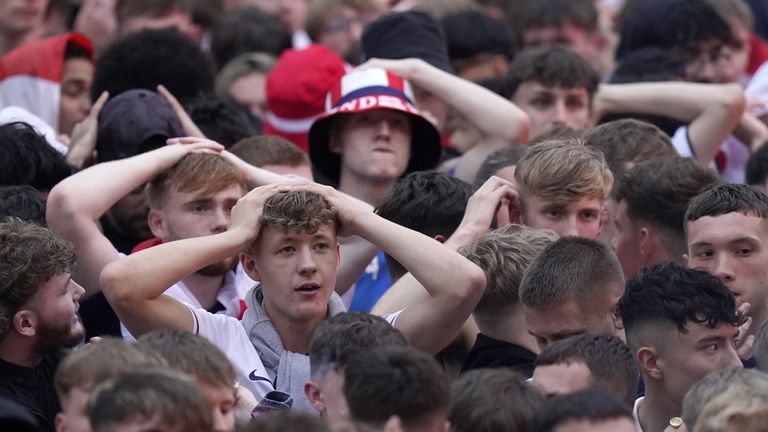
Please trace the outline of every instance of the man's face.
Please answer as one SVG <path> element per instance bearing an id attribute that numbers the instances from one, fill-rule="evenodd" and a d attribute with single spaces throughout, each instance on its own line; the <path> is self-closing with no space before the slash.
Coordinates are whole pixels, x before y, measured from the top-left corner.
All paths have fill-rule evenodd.
<path id="1" fill-rule="evenodd" d="M 534 385 L 547 400 L 554 397 L 568 394 L 587 389 L 592 385 L 592 376 L 591 372 L 585 363 L 578 361 L 560 363 L 549 365 L 541 365 L 536 367 L 533 374 L 532 381 Z"/>
<path id="2" fill-rule="evenodd" d="M 338 136 L 331 144 L 331 151 L 340 153 L 342 161 L 342 178 L 345 172 L 354 178 L 370 181 L 393 181 L 403 174 L 407 166 L 410 155 L 411 131 L 411 125 L 410 120 L 406 114 L 391 110 L 379 109 L 350 115 L 340 119 Z"/>
<path id="3" fill-rule="evenodd" d="M 731 368 L 741 368 L 742 364 L 734 347 L 737 328 L 729 324 L 720 324 L 716 329 L 711 329 L 701 324 L 688 321 L 686 325 L 686 333 L 679 332 L 676 328 L 668 329 L 674 334 L 661 336 L 657 352 L 658 356 L 657 366 L 662 374 L 664 391 L 671 400 L 680 403 L 690 387 L 707 374 L 714 371 Z"/>
<path id="4" fill-rule="evenodd" d="M 29 301 L 29 308 L 37 314 L 38 320 L 36 334 L 41 351 L 53 347 L 74 347 L 84 339 L 84 328 L 77 312 L 79 308 L 79 300 L 85 292 L 83 288 L 72 280 L 70 273 L 61 273 L 50 278 Z"/>
<path id="5" fill-rule="evenodd" d="M 266 88 L 265 86 L 266 78 L 265 74 L 255 72 L 243 76 L 235 80 L 229 87 L 229 94 L 238 102 L 248 107 L 251 114 L 260 119 L 264 120 L 266 109 Z"/>
<path id="6" fill-rule="evenodd" d="M 235 397 L 235 390 L 230 386 L 213 386 L 201 384 L 201 389 L 213 408 L 213 412 L 212 416 L 213 422 L 213 432 L 232 432 L 235 428 L 235 417 L 234 413 Z"/>
<path id="7" fill-rule="evenodd" d="M 626 201 L 621 201 L 618 205 L 615 220 L 616 235 L 611 245 L 620 263 L 626 279 L 633 278 L 638 271 L 644 266 L 643 261 L 640 255 L 640 240 L 639 227 L 637 223 L 631 219 L 627 213 L 627 205 Z"/>
<path id="8" fill-rule="evenodd" d="M 109 210 L 106 215 L 115 229 L 124 234 L 135 238 L 143 240 L 151 238 L 152 234 L 147 221 L 148 208 L 144 191 L 144 186 L 141 186 L 115 203 Z"/>
<path id="9" fill-rule="evenodd" d="M 66 398 L 62 398 L 62 412 L 56 415 L 55 424 L 57 432 L 91 432 L 91 428 L 89 420 L 86 414 L 86 407 L 90 392 L 84 390 L 75 386 L 70 391 Z"/>
<path id="10" fill-rule="evenodd" d="M 718 66 L 716 82 L 721 83 L 731 83 L 738 82 L 746 72 L 749 61 L 749 55 L 751 47 L 750 38 L 750 33 L 744 24 L 737 22 L 731 22 L 731 29 L 735 43 L 723 46 L 721 57 Z"/>
<path id="11" fill-rule="evenodd" d="M 587 332 L 617 335 L 617 330 L 613 322 L 613 317 L 609 306 L 603 311 L 589 311 L 579 306 L 575 299 L 569 299 L 554 307 L 546 310 L 537 310 L 527 306 L 523 308 L 529 335 L 533 336 L 541 349 L 556 341 Z"/>
<path id="12" fill-rule="evenodd" d="M 601 230 L 601 215 L 603 208 L 603 199 L 583 197 L 569 204 L 552 203 L 534 194 L 529 194 L 524 197 L 522 217 L 522 222 L 529 227 L 552 230 L 561 237 L 568 236 L 577 236 L 596 240 Z"/>
<path id="13" fill-rule="evenodd" d="M 750 302 L 752 313 L 760 317 L 765 317 L 768 293 L 768 235 L 765 220 L 759 217 L 736 212 L 714 217 L 707 216 L 687 223 L 688 233 L 688 248 L 687 265 L 692 268 L 705 270 L 720 279 L 734 295 L 738 305 L 745 302 Z M 762 322 L 756 322 L 752 325 L 760 325 Z"/>
<path id="14" fill-rule="evenodd" d="M 166 201 L 160 209 L 153 209 L 150 213 L 150 225 L 155 236 L 166 242 L 170 241 L 204 236 L 224 232 L 229 228 L 231 210 L 244 192 L 241 186 L 237 184 L 233 184 L 212 195 L 203 195 L 198 192 L 181 192 L 173 188 L 168 193 Z M 217 276 L 223 274 L 233 268 L 237 261 L 237 257 L 232 257 L 200 270 L 202 275 Z"/>
<path id="15" fill-rule="evenodd" d="M 520 84 L 512 98 L 513 102 L 527 114 L 531 122 L 531 136 L 535 137 L 555 127 L 566 127 L 576 129 L 588 128 L 591 124 L 589 95 L 586 88 L 582 87 L 573 88 L 547 87 L 535 81 L 526 81 Z"/>
<path id="16" fill-rule="evenodd" d="M 707 41 L 698 43 L 686 48 L 681 49 L 681 56 L 686 68 L 686 76 L 688 81 L 708 83 L 718 82 L 720 69 L 723 59 L 724 51 L 724 44 L 721 40 L 715 39 Z"/>
<path id="17" fill-rule="evenodd" d="M 353 64 L 359 63 L 361 59 L 360 44 L 363 28 L 369 23 L 377 19 L 382 14 L 374 11 L 367 12 L 356 10 L 349 7 L 343 6 L 328 13 L 323 23 L 322 29 L 317 37 L 317 43 L 324 45 L 345 59 Z"/>
<path id="18" fill-rule="evenodd" d="M 253 279 L 260 281 L 264 295 L 265 310 L 272 321 L 292 323 L 305 323 L 309 321 L 317 321 L 325 317 L 329 300 L 335 285 L 340 256 L 334 226 L 323 225 L 314 233 L 298 230 L 288 230 L 271 226 L 262 228 L 256 241 L 253 255 L 243 254 L 243 265 Z"/>
<path id="19" fill-rule="evenodd" d="M 530 28 L 524 31 L 523 36 L 523 45 L 526 49 L 530 48 L 545 47 L 556 45 L 561 45 L 567 47 L 593 65 L 599 65 L 605 44 L 601 43 L 602 39 L 582 28 L 576 27 L 569 22 L 560 27 L 551 26 L 537 27 Z"/>
<path id="20" fill-rule="evenodd" d="M 72 58 L 65 61 L 61 80 L 59 117 L 58 121 L 59 133 L 68 135 L 72 135 L 72 130 L 76 124 L 84 120 L 88 114 L 91 108 L 90 91 L 94 70 L 94 66 L 89 59 L 77 58 Z"/>
<path id="21" fill-rule="evenodd" d="M 47 8 L 48 0 L 4 0 L 0 2 L 0 33 L 6 33 L 12 35 L 19 35 L 30 31 L 37 25 L 42 23 L 45 12 Z"/>
<path id="22" fill-rule="evenodd" d="M 315 397 L 310 397 L 310 401 L 320 413 L 323 418 L 329 425 L 333 426 L 349 422 L 350 416 L 348 405 L 345 398 L 343 389 L 344 385 L 344 372 L 337 370 L 331 365 L 327 371 L 319 381 L 315 383 L 320 393 Z"/>

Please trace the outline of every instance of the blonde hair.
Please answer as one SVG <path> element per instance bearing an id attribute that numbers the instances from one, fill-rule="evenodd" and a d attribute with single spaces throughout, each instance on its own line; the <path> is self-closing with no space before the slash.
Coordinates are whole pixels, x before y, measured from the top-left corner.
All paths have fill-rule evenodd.
<path id="1" fill-rule="evenodd" d="M 595 148 L 587 147 L 581 139 L 568 139 L 545 141 L 532 146 L 517 164 L 515 177 L 522 199 L 527 195 L 536 195 L 546 200 L 561 204 L 571 203 L 583 197 L 604 199 L 612 189 L 613 176 L 601 151 Z"/>
<path id="2" fill-rule="evenodd" d="M 726 390 L 706 404 L 702 410 L 692 432 L 727 432 L 760 431 L 766 430 L 768 423 L 768 388 L 758 379 L 755 383 L 740 383 L 729 386 Z"/>

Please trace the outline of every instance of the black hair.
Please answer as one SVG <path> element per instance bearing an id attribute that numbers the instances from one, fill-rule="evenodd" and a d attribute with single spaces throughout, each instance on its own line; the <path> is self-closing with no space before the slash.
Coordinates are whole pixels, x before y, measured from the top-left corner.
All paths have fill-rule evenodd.
<path id="1" fill-rule="evenodd" d="M 72 168 L 65 162 L 65 157 L 48 144 L 44 136 L 40 134 L 31 126 L 22 122 L 13 122 L 0 126 L 0 186 L 23 185 L 29 185 L 41 191 L 47 191 L 62 180 L 72 174 Z"/>
<path id="2" fill-rule="evenodd" d="M 256 7 L 240 7 L 225 13 L 211 31 L 211 52 L 219 68 L 223 67 L 230 60 L 243 53 L 256 52 L 265 52 L 277 58 L 284 50 L 292 48 L 292 35 L 290 29 L 283 23 L 279 17 L 261 10 Z"/>
<path id="3" fill-rule="evenodd" d="M 768 219 L 768 196 L 748 185 L 727 183 L 715 186 L 703 192 L 692 199 L 685 214 L 685 222 L 691 222 L 706 216 L 718 216 L 736 212 L 744 214 L 757 216 L 763 219 Z"/>
<path id="4" fill-rule="evenodd" d="M 763 145 L 750 155 L 746 165 L 746 174 L 745 183 L 751 185 L 762 185 L 768 177 L 768 145 Z"/>
<path id="5" fill-rule="evenodd" d="M 623 417 L 632 420 L 632 413 L 629 407 L 620 400 L 611 394 L 601 390 L 589 389 L 553 398 L 545 402 L 534 417 L 531 431 L 542 432 L 552 432 L 560 425 L 569 421 L 582 420 L 596 422 L 614 419 Z"/>
<path id="6" fill-rule="evenodd" d="M 45 214 L 46 208 L 46 202 L 41 193 L 36 189 L 28 185 L 19 185 L 17 186 L 4 186 L 0 187 L 0 223 L 7 221 L 11 217 L 16 217 L 26 222 L 36 224 L 42 226 L 46 226 Z"/>
<path id="7" fill-rule="evenodd" d="M 492 176 L 502 169 L 511 166 L 516 165 L 528 149 L 529 145 L 512 145 L 498 150 L 490 154 L 483 162 L 477 172 L 474 185 L 478 188 Z"/>
<path id="8" fill-rule="evenodd" d="M 163 84 L 182 104 L 202 92 L 212 92 L 214 81 L 213 65 L 209 57 L 191 40 L 174 29 L 160 29 L 158 30 L 145 30 L 127 35 L 115 41 L 106 48 L 97 60 L 90 97 L 94 100 L 105 90 L 113 97 L 127 90 L 141 88 L 154 91 L 158 84 Z"/>
<path id="9" fill-rule="evenodd" d="M 461 12 L 448 15 L 442 19 L 442 24 L 445 31 L 449 56 L 452 62 L 461 59 L 468 59 L 483 54 L 499 54 L 511 59 L 513 55 L 511 42 L 502 24 L 482 12 L 474 10 L 466 10 Z"/>
<path id="10" fill-rule="evenodd" d="M 523 32 L 531 28 L 544 27 L 562 27 L 570 23 L 579 28 L 592 32 L 598 30 L 599 20 L 598 10 L 593 0 L 537 0 L 524 2 L 526 6 L 523 10 L 520 19 L 520 30 Z"/>
<path id="11" fill-rule="evenodd" d="M 582 87 L 586 88 L 590 98 L 596 93 L 600 78 L 596 70 L 585 60 L 577 54 L 562 46 L 552 46 L 550 47 L 527 50 L 516 56 L 511 64 L 507 78 L 507 98 L 511 100 L 521 83 L 528 81 L 533 81 L 547 87 L 578 88 Z"/>
<path id="12" fill-rule="evenodd" d="M 202 94 L 185 105 L 185 109 L 195 123 L 208 138 L 218 142 L 228 148 L 243 139 L 261 134 L 261 123 L 248 112 L 230 98 L 217 96 L 213 94 Z"/>

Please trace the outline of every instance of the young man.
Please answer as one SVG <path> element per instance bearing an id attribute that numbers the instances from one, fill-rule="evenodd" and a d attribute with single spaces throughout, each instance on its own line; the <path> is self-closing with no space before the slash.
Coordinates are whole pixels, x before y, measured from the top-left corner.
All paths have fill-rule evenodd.
<path id="1" fill-rule="evenodd" d="M 603 155 L 599 150 L 585 146 L 581 140 L 552 140 L 533 145 L 520 160 L 515 170 L 516 187 L 519 195 L 520 222 L 534 228 L 552 230 L 560 236 L 578 236 L 596 240 L 602 228 L 602 217 L 604 200 L 610 193 L 614 180 Z"/>
<path id="2" fill-rule="evenodd" d="M 632 278 L 640 269 L 665 262 L 676 262 L 681 264 L 687 249 L 685 241 L 685 214 L 690 200 L 703 191 L 719 183 L 719 179 L 715 172 L 693 159 L 677 157 L 669 160 L 654 160 L 640 163 L 631 168 L 623 177 L 616 190 L 615 199 L 617 203 L 615 219 L 616 236 L 612 242 L 612 247 L 618 258 L 627 279 Z"/>
<path id="3" fill-rule="evenodd" d="M 43 430 L 54 431 L 54 418 L 61 408 L 54 387 L 54 372 L 64 354 L 63 348 L 72 348 L 83 340 L 84 330 L 77 313 L 80 298 L 85 294 L 83 288 L 73 281 L 71 275 L 75 267 L 75 251 L 71 244 L 55 236 L 47 229 L 14 218 L 0 225 L 0 274 L 6 275 L 0 280 L 0 371 L 0 395 L 19 403 L 34 414 Z"/>
<path id="4" fill-rule="evenodd" d="M 429 352 L 438 352 L 454 337 L 479 298 L 485 283 L 482 271 L 460 255 L 429 238 L 385 220 L 332 188 L 307 184 L 272 185 L 254 189 L 232 209 L 232 222 L 228 230 L 211 235 L 168 242 L 111 263 L 102 273 L 101 282 L 108 299 L 131 332 L 137 335 L 159 328 L 193 331 L 209 338 L 230 356 L 241 383 L 259 398 L 274 388 L 292 394 L 295 400 L 294 409 L 314 411 L 303 395 L 305 382 L 309 380 L 309 360 L 303 353 L 308 352 L 310 339 L 318 325 L 327 317 L 343 310 L 340 298 L 333 294 L 339 262 L 337 235 L 357 235 L 390 253 L 420 281 L 430 295 L 388 318 L 406 337 L 411 344 Z M 246 272 L 261 283 L 246 295 L 247 310 L 242 322 L 185 305 L 162 294 L 168 285 L 194 271 L 241 252 L 241 262 Z"/>
<path id="5" fill-rule="evenodd" d="M 39 37 L 43 35 L 36 33 L 41 30 L 46 11 L 48 0 L 9 0 L 1 3 L 0 10 L 0 56 L 30 40 L 35 37 Z"/>
<path id="6" fill-rule="evenodd" d="M 756 334 L 760 328 L 768 319 L 768 270 L 764 264 L 768 251 L 768 229 L 765 224 L 768 217 L 768 197 L 746 185 L 730 184 L 722 184 L 703 192 L 691 200 L 685 215 L 687 254 L 683 258 L 688 267 L 707 271 L 717 277 L 734 294 L 738 307 L 748 302 L 750 306 L 748 314 L 752 321 L 747 334 L 740 336 L 740 342 L 745 343 L 748 337 Z M 743 353 L 746 359 L 752 356 L 748 353 Z"/>
<path id="7" fill-rule="evenodd" d="M 624 291 L 624 278 L 618 260 L 608 247 L 596 241 L 577 237 L 562 238 L 544 249 L 530 264 L 522 280 L 519 293 L 529 334 L 535 338 L 540 350 L 560 339 L 588 332 L 609 334 L 623 338 L 623 328 L 618 311 L 618 302 Z"/>
<path id="8" fill-rule="evenodd" d="M 202 41 L 204 31 L 193 19 L 193 3 L 182 0 L 152 0 L 148 1 L 142 0 L 117 0 L 115 6 L 115 13 L 118 29 L 118 33 L 122 35 L 147 29 L 174 28 L 197 43 Z"/>
<path id="9" fill-rule="evenodd" d="M 656 266 L 641 272 L 627 283 L 626 290 L 619 303 L 628 343 L 636 358 L 645 384 L 645 396 L 636 401 L 634 410 L 638 429 L 648 432 L 664 430 L 672 418 L 680 416 L 683 397 L 694 383 L 710 372 L 721 369 L 742 367 L 735 348 L 739 329 L 745 318 L 737 311 L 734 297 L 718 279 L 703 271 L 684 268 L 674 263 Z"/>
<path id="10" fill-rule="evenodd" d="M 322 0 L 309 2 L 304 26 L 309 37 L 315 42 L 326 46 L 335 52 L 347 62 L 354 65 L 358 64 L 361 60 L 360 40 L 365 26 L 385 13 L 386 9 L 384 3 L 377 0 Z"/>

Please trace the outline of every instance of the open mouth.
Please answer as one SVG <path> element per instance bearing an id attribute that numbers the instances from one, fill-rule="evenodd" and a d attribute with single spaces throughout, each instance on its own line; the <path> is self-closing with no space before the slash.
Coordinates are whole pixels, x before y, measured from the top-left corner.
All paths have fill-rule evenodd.
<path id="1" fill-rule="evenodd" d="M 304 283 L 299 286 L 296 290 L 296 291 L 303 292 L 313 292 L 317 291 L 321 288 L 319 284 L 311 282 L 307 282 L 309 283 Z"/>

